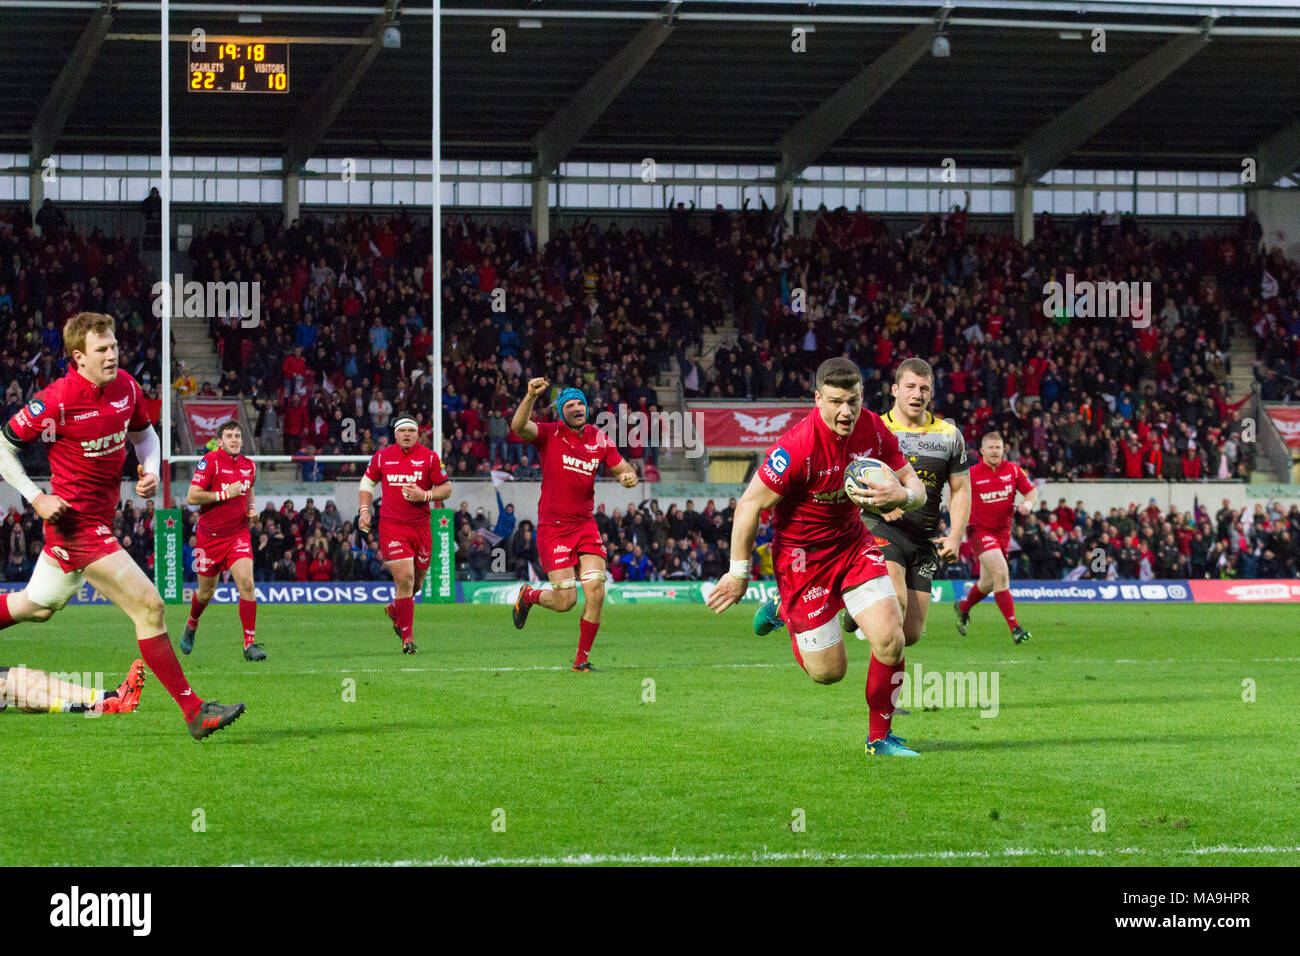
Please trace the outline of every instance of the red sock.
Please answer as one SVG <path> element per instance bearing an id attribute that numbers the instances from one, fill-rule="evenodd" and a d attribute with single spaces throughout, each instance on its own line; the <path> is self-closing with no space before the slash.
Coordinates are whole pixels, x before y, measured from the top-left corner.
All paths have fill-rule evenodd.
<path id="1" fill-rule="evenodd" d="M 980 589 L 978 582 L 971 587 L 966 597 L 962 599 L 960 607 L 963 613 L 969 613 L 973 606 L 978 603 L 986 597 L 988 593 Z"/>
<path id="2" fill-rule="evenodd" d="M 994 599 L 999 609 L 1006 620 L 1010 629 L 1014 631 L 1017 626 L 1014 607 L 1014 603 L 1011 591 L 1009 589 L 1002 591 L 998 591 L 994 593 Z"/>
<path id="3" fill-rule="evenodd" d="M 9 594 L 0 594 L 0 631 L 17 623 L 8 609 Z"/>
<path id="4" fill-rule="evenodd" d="M 588 655 L 593 645 L 599 626 L 599 622 L 590 622 L 584 618 L 580 618 L 580 636 L 577 653 L 574 664 L 579 665 L 587 662 Z"/>
<path id="5" fill-rule="evenodd" d="M 537 588 L 525 587 L 523 590 L 523 607 L 529 607 L 535 604 L 539 603 L 542 592 L 542 590 Z"/>
<path id="6" fill-rule="evenodd" d="M 180 707 L 187 721 L 193 718 L 204 702 L 192 690 L 182 670 L 166 632 L 151 638 L 137 640 L 143 660 Z"/>
<path id="7" fill-rule="evenodd" d="M 797 639 L 793 633 L 791 635 L 791 646 L 795 659 L 803 669 L 808 672 L 797 643 Z"/>
<path id="8" fill-rule="evenodd" d="M 187 624 L 188 629 L 196 629 L 201 615 L 208 605 L 208 601 L 200 601 L 196 593 L 192 598 L 191 603 L 191 612 Z"/>
<path id="9" fill-rule="evenodd" d="M 878 661 L 873 655 L 870 660 L 866 686 L 866 699 L 869 710 L 869 741 L 881 740 L 888 735 L 891 729 L 894 706 L 894 694 L 899 685 L 894 682 L 894 675 L 903 671 L 905 665 L 902 659 L 895 665 L 885 665 Z"/>
<path id="10" fill-rule="evenodd" d="M 414 597 L 396 598 L 394 604 L 396 622 L 401 630 L 401 638 L 404 644 L 413 638 Z"/>
<path id="11" fill-rule="evenodd" d="M 257 604 L 256 600 L 247 600 L 240 598 L 239 603 L 239 614 L 244 636 L 244 647 L 247 648 L 255 642 Z"/>

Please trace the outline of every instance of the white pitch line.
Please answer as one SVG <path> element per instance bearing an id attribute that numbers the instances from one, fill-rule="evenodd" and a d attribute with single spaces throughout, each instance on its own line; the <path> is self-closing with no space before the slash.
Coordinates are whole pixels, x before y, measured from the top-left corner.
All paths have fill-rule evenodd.
<path id="1" fill-rule="evenodd" d="M 569 666 L 479 666 L 475 667 L 445 667 L 357 668 L 284 670 L 268 668 L 231 670 L 222 673 L 254 674 L 284 676 L 328 674 L 413 673 L 499 673 L 557 672 L 570 670 Z M 1300 663 L 1300 657 L 1274 657 L 1239 659 L 1161 659 L 1151 660 L 1129 659 L 1074 659 L 1062 661 L 1044 660 L 1029 661 L 1012 659 L 987 662 L 971 661 L 971 665 L 982 664 L 1005 665 L 1046 664 L 1145 664 L 1239 664 L 1262 663 Z M 792 660 L 787 663 L 657 664 L 603 665 L 601 670 L 723 669 L 776 669 L 793 668 L 798 665 Z"/>
<path id="2" fill-rule="evenodd" d="M 1246 847 L 1220 845 L 1187 849 L 1153 850 L 1137 847 L 1109 849 L 1008 847 L 997 851 L 967 850 L 924 851 L 896 853 L 853 853 L 805 851 L 791 852 L 755 851 L 748 853 L 668 854 L 569 854 L 561 856 L 458 858 L 444 856 L 421 860 L 376 860 L 355 862 L 323 861 L 292 861 L 287 864 L 250 862 L 247 866 L 282 865 L 312 867 L 327 866 L 449 867 L 522 866 L 587 866 L 591 865 L 771 863 L 835 861 L 849 863 L 881 863 L 926 860 L 1012 860 L 1025 857 L 1098 858 L 1116 856 L 1160 857 L 1165 856 L 1272 855 L 1300 853 L 1300 846 L 1272 846 Z"/>

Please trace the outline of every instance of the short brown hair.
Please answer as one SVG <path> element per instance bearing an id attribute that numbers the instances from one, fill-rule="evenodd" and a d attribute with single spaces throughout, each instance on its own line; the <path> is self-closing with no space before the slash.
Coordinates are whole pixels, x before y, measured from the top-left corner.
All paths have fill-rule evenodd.
<path id="1" fill-rule="evenodd" d="M 223 437 L 224 433 L 232 429 L 237 429 L 242 431 L 242 427 L 238 421 L 233 419 L 222 423 L 216 430 L 216 436 L 219 440 Z"/>
<path id="2" fill-rule="evenodd" d="M 65 324 L 63 331 L 65 350 L 69 358 L 73 358 L 73 350 L 85 352 L 85 344 L 87 333 L 93 330 L 98 336 L 115 330 L 115 320 L 111 315 L 89 312 L 81 312 L 71 317 Z"/>
<path id="3" fill-rule="evenodd" d="M 818 392 L 826 385 L 847 390 L 852 390 L 862 384 L 862 375 L 856 364 L 844 357 L 835 357 L 826 360 L 818 367 L 815 380 Z"/>
<path id="4" fill-rule="evenodd" d="M 1004 441 L 999 431 L 993 430 L 984 434 L 981 438 L 981 445 L 986 441 L 991 440 Z"/>
<path id="5" fill-rule="evenodd" d="M 920 377 L 930 379 L 932 383 L 934 379 L 933 369 L 927 361 L 917 357 L 912 357 L 901 362 L 895 374 L 895 384 L 900 383 L 904 374 L 910 372 Z"/>

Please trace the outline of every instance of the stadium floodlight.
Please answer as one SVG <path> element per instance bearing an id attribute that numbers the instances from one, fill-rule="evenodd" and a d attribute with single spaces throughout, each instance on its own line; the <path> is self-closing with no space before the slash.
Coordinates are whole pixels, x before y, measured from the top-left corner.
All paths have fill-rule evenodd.
<path id="1" fill-rule="evenodd" d="M 534 18 L 528 18 L 526 19 L 520 19 L 517 24 L 520 29 L 541 29 L 543 25 L 542 20 Z"/>
<path id="2" fill-rule="evenodd" d="M 254 24 L 262 22 L 262 16 L 258 13 L 242 13 L 238 15 L 238 22 Z"/>
<path id="3" fill-rule="evenodd" d="M 1083 36 L 1082 32 L 1076 31 L 1069 31 L 1063 30 L 1058 33 L 1058 38 L 1062 40 L 1082 40 Z"/>
<path id="4" fill-rule="evenodd" d="M 384 28 L 382 39 L 382 46 L 386 49 L 400 49 L 402 36 L 399 26 L 394 22 Z"/>
<path id="5" fill-rule="evenodd" d="M 934 58 L 946 58 L 950 56 L 950 44 L 947 34 L 947 21 L 951 11 L 951 0 L 945 0 L 945 6 L 936 14 L 931 53 Z"/>

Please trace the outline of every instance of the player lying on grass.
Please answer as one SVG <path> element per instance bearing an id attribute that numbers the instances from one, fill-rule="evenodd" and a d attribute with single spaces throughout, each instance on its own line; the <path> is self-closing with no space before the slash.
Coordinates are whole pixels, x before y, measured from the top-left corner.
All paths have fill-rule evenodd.
<path id="1" fill-rule="evenodd" d="M 144 661 L 137 659 L 130 667 L 125 680 L 114 690 L 105 692 L 70 682 L 53 678 L 45 671 L 22 667 L 0 667 L 0 712 L 11 706 L 25 713 L 60 713 L 119 714 L 133 712 L 138 706 L 145 678 Z"/>
<path id="2" fill-rule="evenodd" d="M 1009 627 L 1014 643 L 1019 644 L 1030 639 L 1030 633 L 1017 622 L 1010 586 L 1010 574 L 1007 558 L 1014 509 L 1024 516 L 1030 514 L 1037 502 L 1037 489 L 1019 465 L 1003 460 L 1004 448 L 1000 433 L 993 431 L 982 436 L 980 449 L 982 461 L 971 468 L 972 503 L 969 536 L 980 565 L 979 578 L 964 598 L 954 603 L 958 631 L 963 636 L 967 634 L 970 610 L 990 592 Z M 1024 496 L 1019 505 L 1015 504 L 1017 490 Z"/>
<path id="3" fill-rule="evenodd" d="M 577 388 L 567 388 L 559 393 L 555 405 L 560 421 L 538 424 L 530 421 L 535 403 L 550 385 L 545 378 L 534 378 L 528 382 L 527 393 L 514 415 L 510 426 L 518 437 L 535 445 L 541 454 L 542 481 L 537 528 L 538 557 L 553 587 L 550 591 L 524 586 L 520 591 L 513 609 L 514 626 L 522 628 L 533 605 L 565 613 L 576 604 L 576 590 L 580 578 L 585 604 L 579 623 L 579 644 L 571 670 L 584 673 L 596 670 L 587 659 L 600 625 L 605 589 L 607 555 L 594 519 L 594 483 L 602 464 L 627 488 L 634 488 L 639 481 L 633 467 L 623 459 L 609 436 L 589 423 L 586 396 Z"/>
<path id="4" fill-rule="evenodd" d="M 228 726 L 244 712 L 245 704 L 224 705 L 201 699 L 189 686 L 166 631 L 164 603 L 155 585 L 119 543 L 112 530 L 128 440 L 133 443 L 139 462 L 136 494 L 149 499 L 156 493 L 161 446 L 148 418 L 142 388 L 128 373 L 119 371 L 113 316 L 84 312 L 69 318 L 62 333 L 69 361 L 67 374 L 49 385 L 9 420 L 0 433 L 0 476 L 27 499 L 44 522 L 44 546 L 25 590 L 0 596 L 0 629 L 25 621 L 44 622 L 64 606 L 85 581 L 126 613 L 133 623 L 142 659 L 177 703 L 195 740 Z M 22 447 L 37 440 L 46 444 L 51 472 L 52 494 L 43 493 L 26 473 L 19 456 Z"/>
<path id="5" fill-rule="evenodd" d="M 196 465 L 187 498 L 189 504 L 199 506 L 200 512 L 196 532 L 195 568 L 198 584 L 180 646 L 184 655 L 192 652 L 200 616 L 212 598 L 222 570 L 229 570 L 239 593 L 239 615 L 243 631 L 243 657 L 249 661 L 266 660 L 265 649 L 255 641 L 257 603 L 253 575 L 253 560 L 249 525 L 257 520 L 253 488 L 256 476 L 256 464 L 242 455 L 242 431 L 237 421 L 222 423 L 217 430 L 218 448 L 209 453 Z"/>
<path id="6" fill-rule="evenodd" d="M 844 678 L 848 664 L 837 612 L 845 607 L 872 648 L 865 693 L 870 715 L 866 753 L 916 757 L 891 730 L 896 675 L 903 672 L 905 643 L 899 606 L 882 554 L 860 518 L 859 509 L 865 505 L 884 510 L 914 511 L 926 504 L 925 486 L 900 451 L 898 441 L 875 413 L 862 409 L 862 377 L 856 365 L 843 357 L 824 361 L 816 373 L 815 408 L 771 447 L 736 508 L 731 543 L 731 570 L 718 581 L 705 603 L 718 614 L 739 601 L 745 594 L 760 512 L 774 507 L 772 557 L 782 612 L 792 631 L 792 649 L 796 659 L 816 683 L 833 684 Z M 896 476 L 869 482 L 867 495 L 851 499 L 844 485 L 844 470 L 856 457 L 876 458 L 892 468 Z"/>
<path id="7" fill-rule="evenodd" d="M 395 443 L 374 453 L 360 484 L 358 528 L 362 534 L 370 533 L 371 508 L 376 488 L 380 490 L 382 514 L 378 531 L 381 553 L 394 582 L 394 600 L 384 608 L 406 654 L 415 654 L 419 650 L 413 638 L 414 594 L 420 589 L 431 562 L 432 542 L 430 519 L 430 502 L 447 500 L 452 492 L 452 486 L 436 453 L 420 443 L 418 423 L 408 417 L 400 417 L 393 423 Z"/>
<path id="8" fill-rule="evenodd" d="M 899 603 L 906 647 L 916 645 L 925 629 L 933 578 L 940 562 L 957 558 L 970 513 L 970 488 L 964 437 L 955 426 L 928 411 L 933 392 L 934 373 L 926 361 L 911 357 L 899 365 L 892 388 L 894 406 L 881 418 L 926 488 L 925 504 L 911 513 L 899 508 L 880 516 L 865 511 L 862 517 L 885 559 L 887 570 Z M 760 606 L 754 615 L 753 630 L 760 636 L 784 625 L 779 614 L 779 594 Z M 937 537 L 943 488 L 946 483 L 950 491 L 950 528 L 947 537 Z M 857 631 L 857 624 L 846 611 L 840 618 L 845 631 Z"/>

